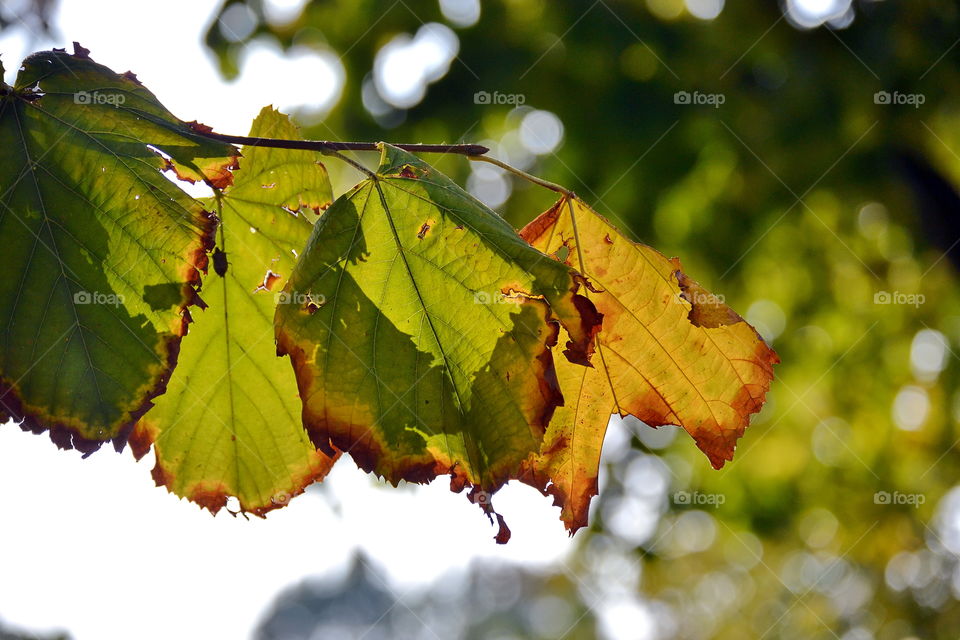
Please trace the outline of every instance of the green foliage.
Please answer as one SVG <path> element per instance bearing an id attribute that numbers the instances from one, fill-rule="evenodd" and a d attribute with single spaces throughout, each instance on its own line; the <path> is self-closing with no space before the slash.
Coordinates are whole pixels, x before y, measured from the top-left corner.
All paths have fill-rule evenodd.
<path id="1" fill-rule="evenodd" d="M 776 357 L 751 326 L 725 306 L 699 301 L 704 292 L 662 256 L 643 246 L 608 255 L 589 272 L 623 269 L 610 286 L 617 305 L 608 315 L 631 315 L 645 349 L 626 369 L 602 368 L 606 374 L 562 391 L 555 360 L 585 371 L 602 343 L 602 314 L 581 290 L 601 294 L 581 259 L 575 264 L 549 243 L 553 237 L 580 256 L 629 245 L 608 223 L 605 238 L 577 231 L 598 221 L 581 201 L 569 201 L 570 229 L 551 229 L 543 252 L 432 166 L 396 147 L 381 142 L 381 166 L 371 172 L 321 142 L 312 146 L 361 170 L 368 178 L 336 199 L 314 150 L 290 150 L 298 134 L 287 118 L 267 107 L 254 122 L 243 158 L 206 125 L 182 122 L 168 114 L 131 74 L 119 76 L 92 61 L 77 44 L 73 56 L 59 50 L 29 57 L 14 88 L 4 85 L 0 124 L 10 143 L 0 155 L 0 173 L 7 181 L 3 241 L 17 246 L 26 276 L 12 280 L 3 307 L 9 325 L 1 369 L 5 415 L 36 431 L 49 430 L 59 446 L 92 450 L 112 438 L 120 450 L 128 437 L 138 458 L 155 446 L 155 482 L 215 512 L 236 496 L 241 511 L 262 515 L 324 476 L 341 451 L 388 481 L 427 482 L 442 474 L 500 526 L 497 541 L 504 544 L 511 534 L 489 498 L 511 478 L 531 482 L 564 506 L 569 492 L 550 490 L 551 484 L 576 484 L 576 518 L 564 516 L 571 533 L 586 524 L 606 424 L 613 410 L 644 417 L 656 413 L 687 428 L 717 468 L 728 459 L 750 416 L 761 408 Z M 558 435 L 543 438 L 567 393 L 591 438 Z M 193 201 L 158 175 L 161 168 L 173 169 L 180 180 L 202 180 L 216 192 L 209 202 Z M 580 404 L 577 395 L 634 394 L 629 378 L 642 380 L 643 393 L 625 403 Z M 51 238 L 37 282 L 28 282 L 41 233 Z M 651 353 L 662 354 L 679 366 L 645 369 Z M 513 172 L 572 198 L 571 192 L 499 163 Z M 533 224 L 540 232 L 556 220 L 556 208 Z M 280 368 L 276 355 L 290 355 L 294 377 Z M 26 333 L 20 328 L 37 326 L 48 347 Z M 25 219 L 38 221 L 25 234 L 13 225 Z M 635 268 L 637 252 L 656 269 Z M 185 309 L 191 301 L 208 310 L 196 315 Z M 723 347 L 706 354 L 705 336 Z M 627 299 L 621 289 L 651 293 Z M 308 219 L 330 206 L 315 226 Z M 275 324 L 276 349 L 267 341 Z M 606 347 L 625 338 L 613 333 Z"/>
<path id="2" fill-rule="evenodd" d="M 301 382 L 305 426 L 318 446 L 348 451 L 362 467 L 394 482 L 427 480 L 449 473 L 453 485 L 493 493 L 518 473 L 523 462 L 537 450 L 554 409 L 562 401 L 556 383 L 552 347 L 558 342 L 557 316 L 573 337 L 568 350 L 574 360 L 584 363 L 600 318 L 580 313 L 589 303 L 575 293 L 579 286 L 572 271 L 527 245 L 508 224 L 433 168 L 400 149 L 384 144 L 377 172 L 339 199 L 318 225 L 283 294 L 293 303 L 277 307 L 278 353 L 290 355 Z"/>
<path id="3" fill-rule="evenodd" d="M 334 461 L 314 449 L 302 427 L 296 381 L 290 369 L 278 366 L 273 338 L 273 317 L 277 294 L 292 271 L 319 212 L 331 203 L 332 193 L 326 171 L 314 153 L 264 148 L 249 148 L 244 154 L 243 167 L 234 171 L 234 182 L 213 201 L 203 202 L 204 207 L 218 212 L 218 241 L 212 257 L 224 256 L 221 267 L 204 279 L 202 293 L 211 308 L 191 315 L 190 335 L 181 348 L 177 367 L 156 407 L 139 422 L 131 441 L 136 455 L 141 458 L 153 442 L 157 460 L 153 475 L 157 482 L 215 512 L 232 496 L 238 497 L 240 509 L 260 515 L 273 508 L 285 506 L 291 497 L 325 475 Z M 266 107 L 252 125 L 250 136 L 299 139 L 299 132 L 286 116 Z"/>
<path id="4" fill-rule="evenodd" d="M 171 168 L 188 178 L 224 182 L 234 149 L 199 137 L 162 107 L 132 76 L 120 76 L 91 60 L 81 48 L 75 56 L 58 51 L 38 53 L 25 60 L 14 87 L 4 85 L 0 113 L 0 145 L 2 149 L 0 237 L 10 275 L 0 282 L 0 307 L 3 408 L 0 417 L 23 416 L 31 430 L 49 429 L 58 445 L 91 451 L 112 438 L 122 444 L 134 424 L 163 390 L 175 362 L 181 336 L 185 333 L 184 309 L 198 300 L 195 293 L 215 224 L 202 207 L 163 177 L 157 169 Z M 170 157 L 172 162 L 149 148 L 143 140 Z"/>

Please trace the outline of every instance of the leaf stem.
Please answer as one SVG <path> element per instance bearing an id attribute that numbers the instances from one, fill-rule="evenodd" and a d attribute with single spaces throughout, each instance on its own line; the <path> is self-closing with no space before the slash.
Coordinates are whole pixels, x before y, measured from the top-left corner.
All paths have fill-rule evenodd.
<path id="1" fill-rule="evenodd" d="M 336 158 L 350 165 L 365 175 L 376 183 L 377 177 L 376 173 L 336 150 L 328 149 L 320 152 L 325 155 Z"/>
<path id="2" fill-rule="evenodd" d="M 229 135 L 193 128 L 193 133 L 200 136 L 217 141 L 241 145 L 287 149 L 309 150 L 321 152 L 342 151 L 378 151 L 377 143 L 367 142 L 352 142 L 297 140 Z M 474 157 L 479 157 L 488 152 L 490 148 L 477 144 L 396 144 L 392 145 L 412 153 L 430 153 L 459 154 Z"/>
<path id="3" fill-rule="evenodd" d="M 528 173 L 510 165 L 498 159 L 483 155 L 477 155 L 467 154 L 468 160 L 486 162 L 492 164 L 533 183 L 548 189 L 565 195 L 571 197 L 576 197 L 574 192 L 558 184 L 551 182 Z"/>

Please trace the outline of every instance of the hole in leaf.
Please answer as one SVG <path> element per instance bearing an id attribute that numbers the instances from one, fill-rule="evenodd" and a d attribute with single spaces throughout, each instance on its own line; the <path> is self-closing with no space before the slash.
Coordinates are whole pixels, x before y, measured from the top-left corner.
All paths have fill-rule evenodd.
<path id="1" fill-rule="evenodd" d="M 281 277 L 280 275 L 268 269 L 266 272 L 262 281 L 254 290 L 254 292 L 263 291 L 271 291 Z"/>

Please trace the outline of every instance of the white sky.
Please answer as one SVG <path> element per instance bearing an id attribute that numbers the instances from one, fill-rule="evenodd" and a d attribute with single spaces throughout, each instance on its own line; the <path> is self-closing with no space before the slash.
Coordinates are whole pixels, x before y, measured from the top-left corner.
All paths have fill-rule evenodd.
<path id="1" fill-rule="evenodd" d="M 78 640 L 174 638 L 245 638 L 280 590 L 306 577 L 343 570 L 354 548 L 363 548 L 386 572 L 396 587 L 427 584 L 452 568 L 465 567 L 475 558 L 543 564 L 560 561 L 573 547 L 550 501 L 528 486 L 509 486 L 494 499 L 514 534 L 505 547 L 493 543 L 494 528 L 464 496 L 450 493 L 443 479 L 428 487 L 400 490 L 380 489 L 346 457 L 326 482 L 330 499 L 310 492 L 263 520 L 234 518 L 224 512 L 216 518 L 152 485 L 152 454 L 137 464 L 128 452 L 120 456 L 106 448 L 85 461 L 75 452 L 59 452 L 50 441 L 9 424 L 0 426 L 0 549 L 0 617 L 8 624 L 35 630 L 65 628 Z M 288 60 L 267 48 L 257 49 L 247 70 L 236 83 L 224 83 L 200 41 L 217 1 L 192 0 L 189 11 L 156 2 L 63 0 L 55 25 L 64 40 L 35 47 L 66 46 L 74 39 L 90 50 L 93 58 L 119 72 L 131 69 L 178 118 L 205 122 L 222 132 L 243 134 L 262 105 L 321 104 L 338 90 L 328 67 L 305 55 Z M 11 83 L 28 45 L 20 33 L 0 33 L 0 51 Z"/>

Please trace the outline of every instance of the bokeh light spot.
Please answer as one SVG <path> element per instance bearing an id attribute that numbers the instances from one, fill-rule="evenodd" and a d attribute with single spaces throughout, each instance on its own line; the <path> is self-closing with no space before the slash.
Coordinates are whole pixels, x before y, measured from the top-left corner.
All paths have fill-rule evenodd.
<path id="1" fill-rule="evenodd" d="M 219 19 L 218 28 L 223 37 L 229 42 L 240 42 L 245 40 L 253 34 L 258 24 L 258 17 L 247 4 L 236 3 L 227 7 Z"/>
<path id="2" fill-rule="evenodd" d="M 533 110 L 525 115 L 520 125 L 520 138 L 524 146 L 532 152 L 539 155 L 553 152 L 560 144 L 563 138 L 564 130 L 562 122 L 554 113 L 544 110 Z"/>
<path id="3" fill-rule="evenodd" d="M 916 431 L 926 422 L 930 407 L 930 402 L 926 390 L 916 385 L 909 385 L 902 388 L 895 397 L 892 410 L 892 417 L 895 424 L 898 428 L 907 431 Z"/>
<path id="4" fill-rule="evenodd" d="M 935 382 L 939 375 L 945 368 L 947 364 L 947 357 L 949 348 L 947 340 L 943 333 L 932 329 L 924 329 L 917 332 L 912 342 L 910 356 L 911 369 L 918 381 L 931 383 Z"/>
<path id="5" fill-rule="evenodd" d="M 685 0 L 685 4 L 688 12 L 695 17 L 704 20 L 712 20 L 719 16 L 724 6 L 724 0 Z"/>
<path id="6" fill-rule="evenodd" d="M 477 23 L 481 14 L 481 5 L 479 0 L 440 0 L 440 8 L 445 18 L 456 26 L 463 28 L 469 27 Z"/>
<path id="7" fill-rule="evenodd" d="M 412 38 L 407 34 L 397 35 L 377 52 L 374 63 L 374 80 L 377 91 L 386 102 L 396 107 L 406 109 L 414 106 L 422 100 L 426 92 L 426 86 L 444 76 L 459 50 L 459 39 L 450 28 L 438 23 L 429 23 L 422 26 Z"/>
<path id="8" fill-rule="evenodd" d="M 784 331 L 786 324 L 786 317 L 779 305 L 772 301 L 763 299 L 755 301 L 749 308 L 746 315 L 747 322 L 754 326 L 763 338 L 769 342 L 773 341 Z"/>
<path id="9" fill-rule="evenodd" d="M 797 26 L 808 29 L 817 27 L 828 21 L 841 18 L 850 10 L 851 0 L 787 0 L 787 17 Z"/>

